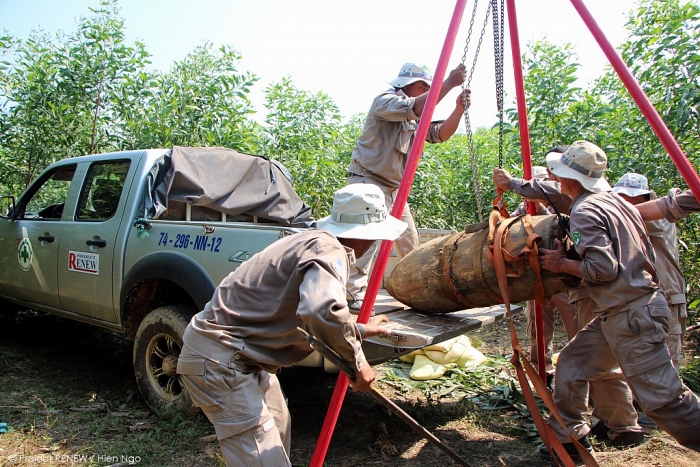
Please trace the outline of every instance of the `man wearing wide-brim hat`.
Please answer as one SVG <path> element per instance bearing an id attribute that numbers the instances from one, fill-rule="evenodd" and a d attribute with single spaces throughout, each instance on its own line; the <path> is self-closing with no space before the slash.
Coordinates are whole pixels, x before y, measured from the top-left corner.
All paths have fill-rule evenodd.
<path id="1" fill-rule="evenodd" d="M 414 141 L 415 132 L 424 109 L 432 82 L 432 75 L 425 67 L 406 62 L 402 67 L 397 77 L 390 82 L 391 87 L 377 96 L 369 109 L 363 130 L 352 153 L 347 176 L 347 184 L 374 184 L 382 189 L 387 207 L 391 209 L 403 176 L 408 156 Z M 457 97 L 453 111 L 445 120 L 431 122 L 426 137 L 427 143 L 440 143 L 446 141 L 454 134 L 460 123 L 466 107 L 470 105 L 470 90 L 460 94 Z M 368 281 L 368 275 L 377 246 L 373 246 L 364 256 L 358 256 L 358 260 L 351 270 L 348 287 L 351 308 L 358 312 Z M 399 260 L 417 247 L 419 242 L 418 233 L 409 206 L 405 205 L 401 219 L 409 225 L 404 234 L 397 239 L 394 245 Z M 451 71 L 443 83 L 438 96 L 438 102 L 452 89 L 459 86 L 465 81 L 466 69 L 463 63 Z"/>
<path id="2" fill-rule="evenodd" d="M 577 454 L 569 435 L 589 450 L 587 414 L 588 382 L 604 378 L 614 368 L 619 365 L 641 408 L 657 425 L 686 447 L 700 451 L 700 400 L 682 383 L 670 357 L 666 342 L 670 313 L 653 263 L 654 253 L 641 217 L 635 208 L 614 194 L 604 175 L 607 165 L 607 156 L 601 148 L 587 141 L 576 141 L 562 154 L 549 154 L 547 160 L 550 178 L 560 182 L 562 191 L 573 198 L 570 221 L 571 238 L 581 260 L 567 259 L 561 246 L 556 250 L 540 250 L 542 267 L 553 272 L 562 272 L 582 277 L 596 305 L 595 316 L 561 351 L 555 376 L 555 403 L 565 423 L 563 427 L 551 417 L 550 425 L 569 453 Z M 546 448 L 539 453 L 547 456 Z"/>
<path id="3" fill-rule="evenodd" d="M 369 391 L 375 376 L 361 349 L 362 338 L 388 331 L 380 325 L 388 320 L 385 315 L 374 317 L 365 325 L 355 323 L 349 312 L 345 289 L 350 265 L 377 240 L 394 240 L 407 228 L 405 223 L 389 215 L 382 191 L 374 185 L 357 184 L 340 189 L 335 194 L 331 215 L 318 221 L 318 228 L 282 238 L 248 260 L 222 280 L 204 309 L 192 318 L 183 335 L 183 347 L 178 363 L 177 370 L 194 404 L 202 409 L 214 426 L 227 466 L 250 465 L 289 466 L 291 421 L 276 375 L 280 369 L 300 362 L 313 351 L 296 329 L 301 327 L 334 350 L 355 370 L 356 381 L 351 384 L 356 391 Z"/>

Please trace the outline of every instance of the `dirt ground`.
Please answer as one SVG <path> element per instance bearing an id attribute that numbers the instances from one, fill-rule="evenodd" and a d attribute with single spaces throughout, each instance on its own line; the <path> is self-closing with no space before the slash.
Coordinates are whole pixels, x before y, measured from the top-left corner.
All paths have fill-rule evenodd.
<path id="1" fill-rule="evenodd" d="M 10 431 L 0 435 L 0 466 L 51 465 L 209 467 L 221 466 L 218 445 L 212 439 L 213 429 L 204 417 L 187 420 L 159 417 L 149 411 L 141 399 L 133 377 L 130 345 L 111 333 L 78 323 L 36 312 L 22 312 L 17 316 L 0 315 L 0 421 L 8 424 Z M 524 467 L 556 464 L 536 457 L 537 442 L 522 411 L 506 404 L 503 409 L 489 409 L 479 397 L 456 397 L 441 384 L 417 386 L 389 376 L 398 372 L 396 363 L 376 367 L 381 376 L 376 387 L 474 466 L 503 466 Z M 396 416 L 390 416 L 371 396 L 350 391 L 346 396 L 325 461 L 325 466 L 404 466 L 439 467 L 456 465 L 449 457 L 416 434 Z M 291 461 L 296 465 L 309 465 L 335 384 L 336 375 L 323 373 L 320 369 L 294 368 L 280 373 L 280 382 L 288 398 L 293 421 Z M 601 466 L 700 466 L 700 454 L 686 450 L 662 433 L 649 428 L 643 446 L 627 450 L 618 450 L 597 446 L 597 459 Z M 509 355 L 510 345 L 507 325 L 501 322 L 469 335 L 486 355 Z M 688 338 L 689 351 L 697 351 L 697 334 Z M 516 322 L 522 340 L 524 318 L 518 317 Z M 556 338 L 561 346 L 563 331 Z"/>

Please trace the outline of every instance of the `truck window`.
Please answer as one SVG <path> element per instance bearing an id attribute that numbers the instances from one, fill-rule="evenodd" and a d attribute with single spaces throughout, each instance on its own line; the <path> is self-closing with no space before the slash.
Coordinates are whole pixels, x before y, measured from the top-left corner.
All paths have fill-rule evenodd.
<path id="1" fill-rule="evenodd" d="M 76 169 L 75 165 L 63 167 L 50 174 L 34 191 L 24 206 L 24 210 L 20 207 L 22 213 L 18 218 L 31 219 L 58 220 L 61 218 L 70 186 Z"/>
<path id="2" fill-rule="evenodd" d="M 113 162 L 93 164 L 90 168 L 81 191 L 77 213 L 77 220 L 94 221 L 101 221 L 109 219 L 115 215 L 122 194 L 125 181 L 131 161 L 115 161 Z"/>

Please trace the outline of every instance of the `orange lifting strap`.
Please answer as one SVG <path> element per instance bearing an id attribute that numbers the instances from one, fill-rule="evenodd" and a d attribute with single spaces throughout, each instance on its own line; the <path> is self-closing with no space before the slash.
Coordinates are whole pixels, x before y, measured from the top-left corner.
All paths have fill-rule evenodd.
<path id="1" fill-rule="evenodd" d="M 550 392 L 530 361 L 524 354 L 518 340 L 512 317 L 508 286 L 508 277 L 519 277 L 524 273 L 527 259 L 537 278 L 535 289 L 535 299 L 539 304 L 544 302 L 544 288 L 541 278 L 541 270 L 538 257 L 538 250 L 543 238 L 533 231 L 530 214 L 520 217 L 509 217 L 505 204 L 501 199 L 504 192 L 498 188 L 489 219 L 489 249 L 487 254 L 495 269 L 502 300 L 506 308 L 510 329 L 513 354 L 511 361 L 516 370 L 521 388 L 539 435 L 550 453 L 556 453 L 555 459 L 566 467 L 573 467 L 575 464 L 542 416 L 529 383 L 531 381 L 536 390 L 550 411 L 551 415 L 563 426 L 565 426 Z M 512 254 L 503 247 L 509 227 L 520 220 L 528 234 L 526 245 L 518 254 Z M 599 466 L 591 453 L 587 450 L 569 433 L 569 437 L 587 467 Z M 506 262 L 511 263 L 513 267 L 507 267 Z"/>

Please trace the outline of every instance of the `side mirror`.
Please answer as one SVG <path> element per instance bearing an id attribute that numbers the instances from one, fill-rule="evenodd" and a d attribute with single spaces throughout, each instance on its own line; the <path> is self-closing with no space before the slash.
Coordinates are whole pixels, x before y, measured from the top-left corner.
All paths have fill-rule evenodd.
<path id="1" fill-rule="evenodd" d="M 8 195 L 0 197 L 0 218 L 15 220 L 15 215 L 16 211 L 15 204 L 15 197 L 11 195 Z"/>

